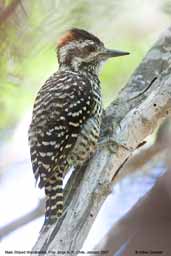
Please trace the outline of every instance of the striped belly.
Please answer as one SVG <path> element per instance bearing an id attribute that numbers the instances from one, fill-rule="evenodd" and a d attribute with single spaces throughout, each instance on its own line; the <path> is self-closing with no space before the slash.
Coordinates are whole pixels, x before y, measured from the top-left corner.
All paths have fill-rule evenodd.
<path id="1" fill-rule="evenodd" d="M 81 166 L 90 156 L 94 151 L 95 153 L 97 142 L 99 137 L 100 131 L 100 124 L 99 119 L 98 121 L 96 117 L 93 117 L 89 118 L 82 128 L 82 129 L 72 150 L 68 157 L 68 162 L 75 166 Z"/>

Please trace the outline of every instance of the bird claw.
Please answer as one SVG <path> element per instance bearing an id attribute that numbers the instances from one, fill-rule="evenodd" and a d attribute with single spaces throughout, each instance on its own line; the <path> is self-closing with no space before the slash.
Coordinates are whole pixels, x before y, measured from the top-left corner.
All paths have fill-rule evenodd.
<path id="1" fill-rule="evenodd" d="M 125 150 L 132 151 L 132 150 L 121 144 L 120 145 L 117 141 L 116 142 L 112 136 L 106 136 L 106 137 L 102 139 L 98 142 L 98 146 L 100 149 L 105 148 L 107 147 L 110 152 L 112 153 L 116 153 L 119 146 L 120 147 L 121 147 L 125 149 Z"/>
<path id="2" fill-rule="evenodd" d="M 118 147 L 118 143 L 115 141 L 114 140 L 111 136 L 108 136 L 102 139 L 98 142 L 98 146 L 100 149 L 105 148 L 107 147 L 111 153 L 116 153 L 117 147 Z"/>

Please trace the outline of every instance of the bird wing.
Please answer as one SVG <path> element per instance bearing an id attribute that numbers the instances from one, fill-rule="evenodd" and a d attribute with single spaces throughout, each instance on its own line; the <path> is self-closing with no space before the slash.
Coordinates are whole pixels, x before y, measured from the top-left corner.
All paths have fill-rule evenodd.
<path id="1" fill-rule="evenodd" d="M 36 180 L 40 178 L 39 186 L 42 187 L 46 183 L 46 179 L 52 175 L 56 167 L 60 168 L 65 167 L 67 156 L 74 145 L 79 134 L 81 127 L 92 114 L 95 103 L 92 96 L 91 86 L 88 80 L 83 76 L 76 74 L 63 72 L 62 74 L 55 73 L 51 78 L 46 81 L 44 85 L 40 90 L 34 103 L 32 122 L 29 131 L 29 136 L 31 159 L 34 173 Z"/>

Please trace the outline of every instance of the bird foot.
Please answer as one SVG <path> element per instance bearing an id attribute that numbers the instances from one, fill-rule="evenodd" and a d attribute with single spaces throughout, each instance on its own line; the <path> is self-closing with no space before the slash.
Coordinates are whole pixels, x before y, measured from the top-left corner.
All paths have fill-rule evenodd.
<path id="1" fill-rule="evenodd" d="M 98 146 L 100 149 L 105 148 L 107 147 L 111 153 L 116 153 L 117 147 L 118 147 L 118 143 L 110 136 L 106 136 L 106 137 L 100 139 L 99 143 L 98 141 Z"/>
<path id="2" fill-rule="evenodd" d="M 118 143 L 119 142 L 116 142 L 112 136 L 109 135 L 105 136 L 103 139 L 102 137 L 98 143 L 99 148 L 101 149 L 102 148 L 106 148 L 106 146 L 111 153 L 116 153 L 119 146 L 120 147 L 121 147 L 125 149 L 126 150 L 130 151 L 132 150 L 123 145 Z"/>

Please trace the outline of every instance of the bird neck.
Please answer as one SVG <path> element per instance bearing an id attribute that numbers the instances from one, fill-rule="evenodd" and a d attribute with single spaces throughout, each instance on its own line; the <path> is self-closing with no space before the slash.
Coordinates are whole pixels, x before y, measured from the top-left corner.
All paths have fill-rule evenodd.
<path id="1" fill-rule="evenodd" d="M 86 74 L 90 73 L 90 74 L 98 76 L 99 72 L 98 67 L 98 65 L 94 63 L 81 63 L 79 67 L 79 71 L 84 73 Z"/>
<path id="2" fill-rule="evenodd" d="M 72 65 L 60 64 L 59 69 L 62 71 L 69 70 L 80 73 L 86 76 L 92 76 L 97 78 L 98 79 L 99 72 L 100 66 L 100 65 L 93 63 L 82 63 L 79 65 L 75 65 L 77 64 L 72 63 Z"/>

